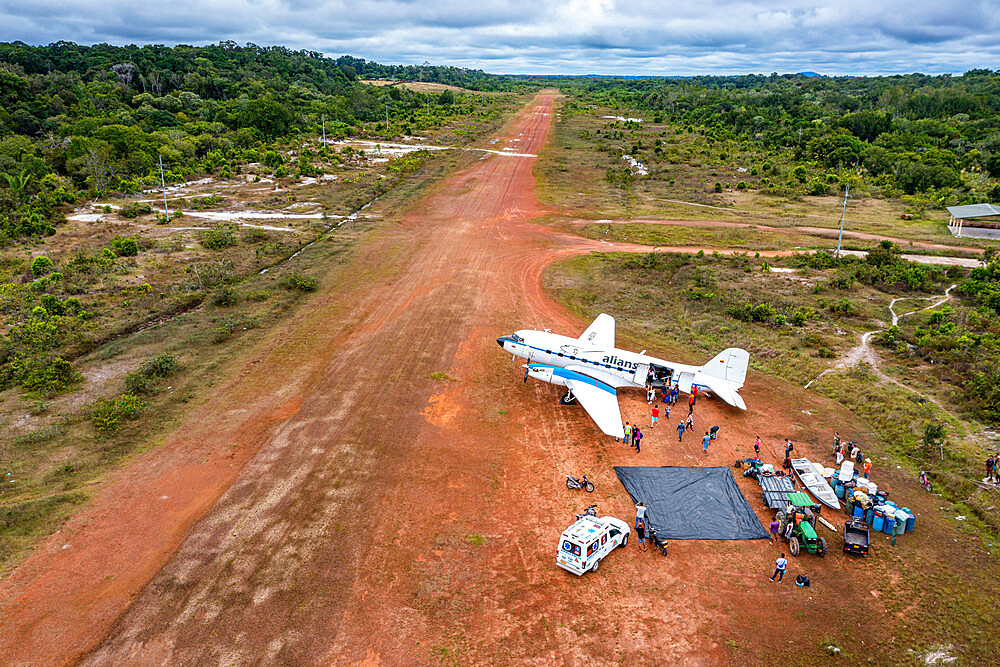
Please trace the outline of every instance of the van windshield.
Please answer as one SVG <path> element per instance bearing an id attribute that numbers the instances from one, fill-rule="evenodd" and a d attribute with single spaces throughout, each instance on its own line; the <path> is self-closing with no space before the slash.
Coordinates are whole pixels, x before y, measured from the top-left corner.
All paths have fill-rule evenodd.
<path id="1" fill-rule="evenodd" d="M 562 546 L 563 550 L 564 550 L 577 556 L 581 556 L 581 547 L 568 541 L 564 541 Z"/>

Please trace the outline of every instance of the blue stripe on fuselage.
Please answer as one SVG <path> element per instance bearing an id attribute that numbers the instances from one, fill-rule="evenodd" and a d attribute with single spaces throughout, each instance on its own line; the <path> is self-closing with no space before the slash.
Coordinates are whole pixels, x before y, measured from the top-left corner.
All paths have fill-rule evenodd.
<path id="1" fill-rule="evenodd" d="M 546 368 L 552 368 L 553 375 L 586 383 L 594 386 L 614 395 L 617 395 L 615 388 L 608 384 L 596 379 L 578 372 L 559 367 L 539 364 L 529 364 L 529 368 L 533 369 Z"/>

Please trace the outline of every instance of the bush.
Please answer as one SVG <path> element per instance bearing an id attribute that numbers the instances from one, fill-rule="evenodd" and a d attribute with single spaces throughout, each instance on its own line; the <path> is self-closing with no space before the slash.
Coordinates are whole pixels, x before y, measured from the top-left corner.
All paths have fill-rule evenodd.
<path id="1" fill-rule="evenodd" d="M 305 292 L 311 292 L 316 290 L 318 286 L 318 279 L 314 277 L 302 275 L 296 272 L 282 279 L 279 284 L 286 289 L 291 290 L 295 290 Z"/>
<path id="2" fill-rule="evenodd" d="M 215 251 L 219 251 L 237 244 L 237 239 L 231 230 L 222 228 L 217 228 L 203 232 L 200 239 L 200 243 L 207 249 Z"/>
<path id="3" fill-rule="evenodd" d="M 154 394 L 158 388 L 157 381 L 175 373 L 178 367 L 177 360 L 170 354 L 161 354 L 144 362 L 137 371 L 127 374 L 125 381 L 126 387 L 129 394 Z"/>
<path id="4" fill-rule="evenodd" d="M 722 182 L 716 182 L 713 187 L 713 191 L 716 193 L 720 193 L 723 191 L 723 187 L 721 183 Z"/>
<path id="5" fill-rule="evenodd" d="M 47 256 L 37 256 L 31 263 L 31 271 L 33 275 L 37 277 L 45 275 L 52 271 L 53 263 Z"/>
<path id="6" fill-rule="evenodd" d="M 858 312 L 856 306 L 846 297 L 838 301 L 830 304 L 829 309 L 834 313 L 841 316 L 848 316 L 856 314 Z"/>
<path id="7" fill-rule="evenodd" d="M 743 191 L 748 189 L 748 184 L 744 181 L 740 180 L 736 185 L 736 189 L 739 190 Z"/>
<path id="8" fill-rule="evenodd" d="M 138 396 L 131 394 L 125 394 L 113 399 L 104 398 L 100 399 L 91 405 L 89 411 L 90 421 L 98 432 L 103 435 L 112 435 L 118 432 L 122 427 L 122 422 L 132 420 L 138 417 L 141 412 L 145 407 L 145 402 Z"/>
<path id="9" fill-rule="evenodd" d="M 139 246 L 137 240 L 132 237 L 123 237 L 117 236 L 111 240 L 111 250 L 119 257 L 127 257 L 136 256 L 139 251 Z"/>
<path id="10" fill-rule="evenodd" d="M 235 288 L 231 286 L 223 286 L 216 291 L 213 297 L 213 304 L 225 307 L 237 305 L 240 300 L 239 294 Z"/>
<path id="11" fill-rule="evenodd" d="M 57 357 L 50 363 L 37 367 L 29 372 L 21 383 L 23 387 L 29 391 L 47 396 L 52 396 L 81 381 L 83 377 L 79 372 L 75 370 L 70 362 L 61 357 Z"/>
<path id="12" fill-rule="evenodd" d="M 775 308 L 768 303 L 754 304 L 748 300 L 739 305 L 729 307 L 726 312 L 735 319 L 746 322 L 771 322 L 775 321 L 778 314 Z"/>
<path id="13" fill-rule="evenodd" d="M 148 214 L 152 212 L 151 204 L 140 202 L 128 202 L 122 206 L 120 212 L 123 217 L 133 219 L 141 215 Z"/>

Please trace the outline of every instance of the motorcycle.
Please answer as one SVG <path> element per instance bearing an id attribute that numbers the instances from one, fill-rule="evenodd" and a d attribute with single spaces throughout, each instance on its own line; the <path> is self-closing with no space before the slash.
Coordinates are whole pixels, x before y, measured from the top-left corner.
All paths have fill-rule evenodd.
<path id="1" fill-rule="evenodd" d="M 572 476 L 566 475 L 566 487 L 571 490 L 578 489 L 583 489 L 588 492 L 593 492 L 595 488 L 593 484 L 588 480 L 586 475 L 583 475 L 582 478 L 577 478 Z"/>
<path id="2" fill-rule="evenodd" d="M 655 530 L 651 527 L 647 527 L 647 538 L 654 548 L 660 551 L 661 555 L 665 557 L 667 556 L 667 546 L 668 542 L 666 538 L 658 537 Z"/>
<path id="3" fill-rule="evenodd" d="M 586 508 L 583 513 L 575 515 L 575 520 L 579 520 L 583 518 L 588 516 L 596 518 L 598 516 L 597 511 L 597 505 L 591 505 Z"/>
<path id="4" fill-rule="evenodd" d="M 919 481 L 921 485 L 927 492 L 932 493 L 932 486 L 927 474 L 926 471 L 921 471 L 919 477 Z"/>

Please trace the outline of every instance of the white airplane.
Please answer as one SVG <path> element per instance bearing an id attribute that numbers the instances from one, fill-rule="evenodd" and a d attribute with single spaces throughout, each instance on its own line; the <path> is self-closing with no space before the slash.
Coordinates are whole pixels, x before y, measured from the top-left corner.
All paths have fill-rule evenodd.
<path id="1" fill-rule="evenodd" d="M 659 387 L 677 385 L 680 391 L 687 393 L 695 386 L 713 393 L 729 404 L 744 410 L 746 406 L 738 391 L 744 384 L 749 361 L 749 352 L 738 348 L 728 348 L 701 367 L 670 362 L 646 355 L 644 350 L 639 354 L 615 348 L 615 319 L 609 315 L 601 313 L 578 339 L 555 334 L 548 331 L 522 330 L 497 339 L 498 344 L 516 357 L 526 358 L 524 382 L 529 376 L 568 389 L 559 402 L 565 405 L 578 400 L 603 432 L 618 439 L 624 436 L 620 409 L 617 398 L 617 389 L 625 387 Z"/>

